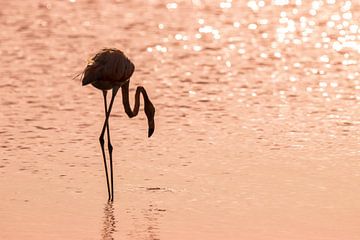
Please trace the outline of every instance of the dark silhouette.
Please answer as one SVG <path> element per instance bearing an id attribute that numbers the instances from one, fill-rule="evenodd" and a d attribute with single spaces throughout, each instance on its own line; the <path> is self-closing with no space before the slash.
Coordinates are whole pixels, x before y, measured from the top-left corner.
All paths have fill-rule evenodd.
<path id="1" fill-rule="evenodd" d="M 113 169 L 112 153 L 113 149 L 110 139 L 109 119 L 115 96 L 121 86 L 123 105 L 126 113 L 130 118 L 134 117 L 138 114 L 140 105 L 140 93 L 142 93 L 144 101 L 144 110 L 148 120 L 148 137 L 151 137 L 155 128 L 154 115 L 155 117 L 155 109 L 148 96 L 145 89 L 141 86 L 137 87 L 135 95 L 135 105 L 133 110 L 131 109 L 129 101 L 129 82 L 135 68 L 134 64 L 126 57 L 122 51 L 115 49 L 103 49 L 92 58 L 90 63 L 86 67 L 82 76 L 82 85 L 92 84 L 96 88 L 102 90 L 104 99 L 105 113 L 105 121 L 99 138 L 104 162 L 109 200 L 113 201 L 114 198 Z M 109 180 L 104 147 L 104 137 L 105 129 L 107 129 L 108 148 L 110 161 L 111 192 L 110 189 Z M 107 92 L 110 88 L 112 91 L 112 96 L 108 109 L 106 100 Z"/>

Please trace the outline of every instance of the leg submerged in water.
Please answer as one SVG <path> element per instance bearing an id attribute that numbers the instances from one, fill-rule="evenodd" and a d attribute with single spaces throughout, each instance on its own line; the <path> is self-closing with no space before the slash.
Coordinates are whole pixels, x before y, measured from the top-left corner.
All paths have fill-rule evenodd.
<path id="1" fill-rule="evenodd" d="M 107 126 L 107 131 L 108 147 L 110 162 L 110 176 L 111 188 L 111 192 L 112 196 L 111 197 L 111 201 L 113 201 L 114 197 L 114 189 L 113 172 L 113 159 L 112 157 L 113 147 L 111 143 L 110 134 L 109 121 L 108 119 Z M 118 90 L 118 87 L 115 91 L 115 89 L 113 89 L 112 98 L 111 102 L 114 99 Z M 110 110 L 109 108 L 109 116 L 110 114 L 111 108 Z"/>
<path id="2" fill-rule="evenodd" d="M 107 91 L 103 91 L 105 107 L 105 114 L 106 116 L 99 140 L 101 145 L 102 153 L 104 161 L 106 177 L 107 178 L 108 198 L 109 200 L 113 201 L 113 195 L 114 197 L 113 188 L 113 171 L 112 154 L 113 148 L 110 141 L 110 136 L 109 123 L 108 123 L 110 115 L 114 100 L 118 90 L 118 88 L 114 88 L 112 93 L 112 97 L 110 102 L 109 109 L 107 109 L 107 104 L 106 99 Z M 107 129 L 108 145 L 109 154 L 110 160 L 110 171 L 111 177 L 110 175 L 111 181 L 111 191 L 110 188 L 109 179 L 108 174 L 106 160 L 104 145 L 104 139 L 105 129 Z"/>
<path id="3" fill-rule="evenodd" d="M 106 179 L 108 194 L 108 200 L 112 199 L 111 198 L 111 195 L 109 183 L 109 180 L 107 166 L 106 158 L 104 146 L 104 136 L 103 132 L 102 132 L 99 138 L 99 140 L 101 147 L 104 164 L 105 169 Z M 107 121 L 106 122 L 107 117 L 107 102 L 106 98 L 107 92 L 105 89 L 103 92 L 104 101 L 105 111 L 105 124 Z"/>

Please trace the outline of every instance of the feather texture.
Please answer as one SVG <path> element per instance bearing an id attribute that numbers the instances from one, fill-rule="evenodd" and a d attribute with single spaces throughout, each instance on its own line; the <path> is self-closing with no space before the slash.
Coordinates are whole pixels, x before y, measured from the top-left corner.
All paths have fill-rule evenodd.
<path id="1" fill-rule="evenodd" d="M 121 85 L 131 77 L 135 69 L 134 64 L 127 58 L 123 52 L 117 49 L 102 49 L 102 50 L 93 57 L 92 57 L 90 62 L 85 68 L 83 72 L 82 79 L 82 86 L 92 83 L 92 84 L 103 81 L 110 82 L 115 85 Z"/>

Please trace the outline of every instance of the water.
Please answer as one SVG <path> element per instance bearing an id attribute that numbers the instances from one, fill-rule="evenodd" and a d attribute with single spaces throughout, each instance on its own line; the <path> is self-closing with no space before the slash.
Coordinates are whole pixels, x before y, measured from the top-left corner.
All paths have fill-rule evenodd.
<path id="1" fill-rule="evenodd" d="M 359 75 L 360 47 L 360 4 L 356 1 L 331 0 L 305 1 L 168 1 L 79 1 L 16 1 L 1 3 L 0 18 L 0 51 L 1 57 L 0 110 L 0 239 L 252 239 L 359 239 L 360 165 L 360 79 Z M 144 85 L 157 109 L 155 135 L 147 140 L 146 120 L 143 112 L 135 119 L 128 119 L 124 113 L 120 98 L 116 99 L 110 124 L 115 162 L 115 203 L 106 204 L 106 186 L 98 138 L 104 118 L 101 92 L 91 87 L 83 87 L 74 76 L 82 70 L 90 56 L 103 47 L 116 47 L 123 50 L 136 65 L 136 71 L 131 81 L 132 95 L 136 85 Z"/>

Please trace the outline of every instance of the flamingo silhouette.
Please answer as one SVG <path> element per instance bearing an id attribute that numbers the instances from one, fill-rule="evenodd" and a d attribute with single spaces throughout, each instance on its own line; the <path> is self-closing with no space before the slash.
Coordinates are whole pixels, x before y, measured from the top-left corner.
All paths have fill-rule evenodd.
<path id="1" fill-rule="evenodd" d="M 104 99 L 105 113 L 105 119 L 99 139 L 101 147 L 104 162 L 108 194 L 108 200 L 113 201 L 114 197 L 113 170 L 113 161 L 112 156 L 113 148 L 110 139 L 109 118 L 115 97 L 120 87 L 121 87 L 123 104 L 126 114 L 131 118 L 135 117 L 138 114 L 140 105 L 140 93 L 142 93 L 144 101 L 144 110 L 148 120 L 148 137 L 151 137 L 155 128 L 154 115 L 155 117 L 155 109 L 149 98 L 145 89 L 141 86 L 137 87 L 135 95 L 135 104 L 133 110 L 131 109 L 129 101 L 129 82 L 135 68 L 134 64 L 127 58 L 123 52 L 117 49 L 110 49 L 106 48 L 97 53 L 88 64 L 84 70 L 81 78 L 83 87 L 85 85 L 91 84 L 96 88 L 102 90 Z M 110 188 L 104 145 L 104 140 L 105 128 L 107 132 L 108 147 L 110 162 L 110 167 L 111 191 Z M 107 91 L 112 89 L 112 95 L 109 107 L 107 105 Z"/>

